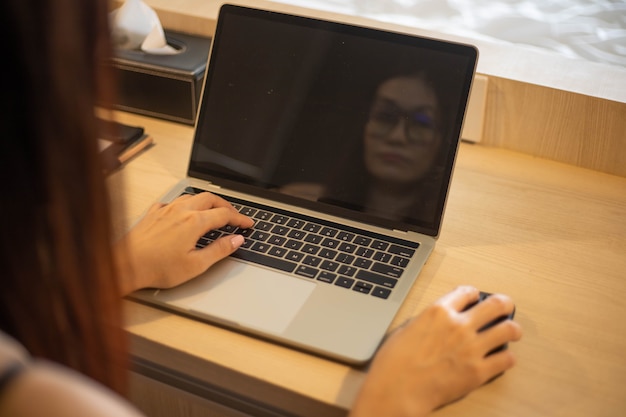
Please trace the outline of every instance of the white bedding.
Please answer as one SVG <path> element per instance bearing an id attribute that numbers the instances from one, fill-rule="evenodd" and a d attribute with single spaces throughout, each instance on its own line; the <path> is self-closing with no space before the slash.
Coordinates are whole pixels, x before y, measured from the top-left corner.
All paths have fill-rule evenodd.
<path id="1" fill-rule="evenodd" d="M 626 67 L 626 0 L 273 0 L 283 3 L 359 16 L 477 39 L 487 39 L 503 41 L 551 50 L 567 56 Z"/>

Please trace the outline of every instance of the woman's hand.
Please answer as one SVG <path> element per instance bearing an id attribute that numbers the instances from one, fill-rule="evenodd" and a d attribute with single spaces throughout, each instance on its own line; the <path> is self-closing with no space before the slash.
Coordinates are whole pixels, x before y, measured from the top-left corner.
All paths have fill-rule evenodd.
<path id="1" fill-rule="evenodd" d="M 241 235 L 226 236 L 218 239 L 202 249 L 196 249 L 196 243 L 200 237 L 210 230 L 221 228 L 227 224 L 243 228 L 249 228 L 254 224 L 253 220 L 239 213 L 226 200 L 207 192 L 202 194 L 181 196 L 169 204 L 155 204 L 117 246 L 120 262 L 121 293 L 126 294 L 138 289 L 147 287 L 162 288 L 172 288 L 202 273 L 215 263 L 234 252 L 245 241 Z"/>
<path id="2" fill-rule="evenodd" d="M 515 309 L 511 299 L 503 295 L 494 295 L 464 312 L 465 307 L 479 299 L 479 291 L 471 287 L 460 287 L 439 300 L 414 319 L 394 333 L 381 348 L 374 360 L 351 414 L 352 417 L 375 416 L 423 416 L 440 407 L 464 396 L 514 365 L 515 359 L 509 348 L 487 356 L 490 351 L 506 343 L 519 340 L 522 334 L 520 326 L 512 320 L 507 320 L 478 333 L 482 327 L 499 317 L 508 315 Z"/>

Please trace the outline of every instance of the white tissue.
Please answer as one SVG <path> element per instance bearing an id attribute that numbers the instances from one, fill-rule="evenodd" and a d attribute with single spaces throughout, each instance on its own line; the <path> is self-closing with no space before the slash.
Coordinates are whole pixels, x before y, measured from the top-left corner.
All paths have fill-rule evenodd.
<path id="1" fill-rule="evenodd" d="M 115 47 L 121 49 L 134 49 L 141 50 L 149 54 L 170 55 L 179 52 L 168 44 L 160 21 L 155 11 L 141 0 L 126 0 L 124 4 L 119 8 L 111 12 L 110 16 L 112 36 Z"/>

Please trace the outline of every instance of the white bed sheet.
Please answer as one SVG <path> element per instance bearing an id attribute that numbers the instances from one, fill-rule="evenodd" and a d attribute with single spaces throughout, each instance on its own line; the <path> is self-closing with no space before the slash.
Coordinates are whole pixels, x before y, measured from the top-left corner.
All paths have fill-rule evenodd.
<path id="1" fill-rule="evenodd" d="M 508 42 L 554 51 L 566 56 L 580 58 L 591 61 L 626 67 L 626 0 L 273 0 L 282 3 L 358 16 L 476 39 L 485 39 Z"/>

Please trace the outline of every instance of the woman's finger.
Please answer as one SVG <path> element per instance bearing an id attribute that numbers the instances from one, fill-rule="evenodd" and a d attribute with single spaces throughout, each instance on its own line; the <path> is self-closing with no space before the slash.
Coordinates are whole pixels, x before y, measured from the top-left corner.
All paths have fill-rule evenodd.
<path id="1" fill-rule="evenodd" d="M 194 251 L 190 256 L 195 257 L 199 265 L 197 273 L 199 274 L 203 272 L 214 264 L 230 255 L 238 249 L 244 243 L 244 237 L 240 235 L 228 235 L 230 236 L 225 236 L 218 239 L 201 249 Z"/>
<path id="2" fill-rule="evenodd" d="M 459 312 L 479 299 L 479 290 L 471 286 L 458 286 L 456 289 L 440 298 L 436 303 L 452 309 L 455 311 Z"/>
<path id="3" fill-rule="evenodd" d="M 511 298 L 507 296 L 499 294 L 492 294 L 481 302 L 473 306 L 465 312 L 469 318 L 474 327 L 479 330 L 497 320 L 500 318 L 509 316 L 514 310 L 515 306 Z"/>
<path id="4" fill-rule="evenodd" d="M 219 207 L 211 209 L 195 212 L 198 224 L 193 226 L 195 228 L 198 238 L 208 231 L 218 229 L 228 224 L 234 226 L 244 228 L 251 228 L 254 224 L 254 220 L 227 207 Z"/>
<path id="5" fill-rule="evenodd" d="M 516 341 L 520 339 L 522 335 L 521 325 L 511 320 L 505 320 L 487 329 L 479 334 L 480 343 L 485 353 L 489 352 L 512 341 Z"/>

